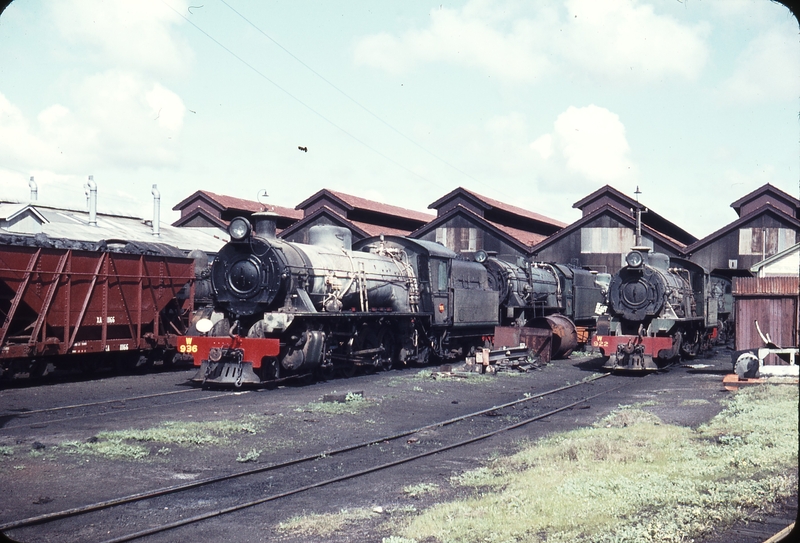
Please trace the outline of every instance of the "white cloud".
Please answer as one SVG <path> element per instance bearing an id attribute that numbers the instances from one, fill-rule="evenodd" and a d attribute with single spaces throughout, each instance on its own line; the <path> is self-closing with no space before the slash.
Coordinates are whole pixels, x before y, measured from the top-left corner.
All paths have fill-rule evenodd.
<path id="1" fill-rule="evenodd" d="M 60 0 L 50 4 L 57 28 L 68 41 L 83 46 L 89 46 L 93 56 L 103 63 L 111 62 L 118 67 L 167 74 L 184 71 L 193 56 L 186 42 L 172 31 L 173 26 L 182 22 L 181 18 L 163 2 L 156 0 L 114 1 L 92 0 Z M 186 11 L 186 0 L 171 0 L 169 4 L 179 11 Z"/>
<path id="2" fill-rule="evenodd" d="M 641 3 L 637 0 L 572 0 L 567 2 L 568 22 L 565 26 L 565 32 L 554 35 L 558 47 L 569 61 L 579 68 L 609 77 L 648 81 L 656 81 L 666 77 L 693 79 L 700 73 L 708 58 L 708 51 L 704 39 L 709 30 L 706 24 L 689 27 L 668 16 L 655 14 L 653 6 Z"/>
<path id="3" fill-rule="evenodd" d="M 796 25 L 786 25 L 793 26 L 795 30 L 787 31 L 773 29 L 759 36 L 750 43 L 737 59 L 737 66 L 732 76 L 721 84 L 721 90 L 726 99 L 731 102 L 764 102 L 774 100 L 794 100 L 798 98 L 798 82 L 800 82 L 800 49 L 797 45 Z"/>
<path id="4" fill-rule="evenodd" d="M 38 114 L 34 122 L 27 120 L 21 111 L 0 94 L 0 144 L 4 163 L 18 164 L 24 167 L 48 168 L 56 171 L 90 169 L 113 163 L 128 168 L 171 165 L 177 161 L 177 142 L 186 108 L 180 98 L 171 91 L 136 74 L 114 70 L 88 77 L 77 88 L 72 89 L 70 105 L 54 104 L 47 107 Z"/>
<path id="5" fill-rule="evenodd" d="M 636 168 L 629 158 L 630 148 L 625 135 L 625 128 L 617 115 L 604 108 L 593 105 L 580 108 L 571 106 L 555 120 L 552 133 L 543 135 L 530 144 L 530 148 L 538 152 L 542 159 L 552 167 L 560 168 L 572 177 L 576 175 L 591 182 L 611 183 L 629 180 L 636 175 Z"/>
<path id="6" fill-rule="evenodd" d="M 542 21 L 515 18 L 516 12 L 506 4 L 485 4 L 481 2 L 470 2 L 461 10 L 445 8 L 434 9 L 430 14 L 431 25 L 426 29 L 408 31 L 397 37 L 384 33 L 364 37 L 357 44 L 355 50 L 355 63 L 381 68 L 392 73 L 402 73 L 408 71 L 416 64 L 424 62 L 444 62 L 478 68 L 490 74 L 513 80 L 530 80 L 549 68 L 550 63 L 542 49 Z"/>
<path id="7" fill-rule="evenodd" d="M 540 3 L 516 4 L 471 1 L 460 10 L 443 8 L 432 10 L 429 25 L 426 29 L 411 29 L 397 36 L 385 32 L 364 37 L 357 42 L 354 56 L 356 64 L 367 65 L 394 73 L 404 73 L 423 63 L 441 62 L 475 68 L 508 81 L 532 81 L 543 75 L 560 70 L 598 76 L 618 83 L 655 81 L 671 77 L 694 79 L 704 67 L 709 55 L 704 40 L 709 28 L 705 23 L 690 27 L 668 16 L 657 15 L 651 5 L 642 4 L 637 0 L 571 0 L 564 5 L 544 6 Z"/>
<path id="8" fill-rule="evenodd" d="M 38 160 L 47 160 L 52 153 L 51 149 L 33 133 L 34 129 L 19 108 L 10 103 L 4 95 L 0 92 L 0 155 L 6 163 L 11 162 L 16 163 L 20 162 L 32 163 Z"/>
<path id="9" fill-rule="evenodd" d="M 530 144 L 530 148 L 538 152 L 545 161 L 552 156 L 553 152 L 553 137 L 550 133 L 541 136 Z"/>

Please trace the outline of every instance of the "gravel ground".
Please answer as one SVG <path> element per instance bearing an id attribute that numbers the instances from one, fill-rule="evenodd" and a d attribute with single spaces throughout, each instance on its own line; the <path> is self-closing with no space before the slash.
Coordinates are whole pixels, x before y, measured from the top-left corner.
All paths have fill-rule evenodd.
<path id="1" fill-rule="evenodd" d="M 99 407 L 61 411 L 57 417 L 43 420 L 28 412 L 41 409 L 184 390 L 193 370 L 120 377 L 0 390 L 0 451 L 6 451 L 0 458 L 0 523 L 179 483 L 237 471 L 259 464 L 267 464 L 423 425 L 579 381 L 597 373 L 602 362 L 598 358 L 574 356 L 529 373 L 446 379 L 419 376 L 421 369 L 407 369 L 304 385 L 235 393 L 204 390 L 161 396 L 162 406 L 147 409 L 132 400 L 112 402 Z M 621 404 L 638 404 L 668 423 L 697 427 L 721 411 L 720 400 L 732 394 L 722 386 L 722 376 L 730 371 L 730 352 L 720 349 L 715 357 L 695 360 L 693 366 L 675 366 L 648 376 L 611 376 L 589 386 L 588 395 L 620 385 L 620 389 L 563 413 L 485 441 L 348 482 L 312 490 L 271 505 L 265 505 L 146 539 L 150 541 L 174 541 L 178 539 L 226 540 L 230 543 L 260 541 L 306 542 L 309 536 L 284 534 L 276 529 L 277 524 L 299 514 L 367 511 L 367 517 L 349 524 L 347 528 L 317 541 L 343 542 L 378 541 L 390 535 L 392 515 L 428 506 L 442 494 L 413 496 L 402 490 L 409 485 L 426 483 L 449 489 L 450 476 L 479 466 L 484 459 L 513 451 L 518 441 L 589 425 Z M 269 443 L 265 446 L 264 433 L 242 436 L 225 446 L 168 447 L 154 443 L 145 460 L 110 460 L 95 456 L 62 454 L 59 445 L 67 441 L 87 442 L 99 432 L 152 427 L 167 421 L 206 421 L 234 419 L 249 413 L 268 424 Z M 356 413 L 330 414 L 314 410 L 325 394 L 361 392 L 367 401 Z M 56 541 L 44 525 L 11 533 L 19 541 Z M 797 497 L 769 517 L 779 523 L 796 517 Z M 75 534 L 75 541 L 103 539 L 104 527 L 101 523 Z M 741 541 L 741 525 L 709 542 Z M 237 462 L 253 448 L 262 451 L 255 462 Z"/>

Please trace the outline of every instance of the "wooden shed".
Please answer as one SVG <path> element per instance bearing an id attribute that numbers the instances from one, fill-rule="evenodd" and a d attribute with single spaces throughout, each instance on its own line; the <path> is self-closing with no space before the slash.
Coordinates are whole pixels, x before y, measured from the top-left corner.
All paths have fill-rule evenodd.
<path id="1" fill-rule="evenodd" d="M 735 302 L 736 342 L 736 351 L 764 347 L 764 342 L 760 336 L 756 327 L 756 321 L 762 333 L 766 335 L 779 347 L 791 347 L 798 346 L 798 330 L 800 326 L 800 278 L 796 276 L 786 276 L 782 277 L 733 277 L 733 294 Z M 778 364 L 783 363 L 771 354 L 765 361 L 766 364 Z"/>

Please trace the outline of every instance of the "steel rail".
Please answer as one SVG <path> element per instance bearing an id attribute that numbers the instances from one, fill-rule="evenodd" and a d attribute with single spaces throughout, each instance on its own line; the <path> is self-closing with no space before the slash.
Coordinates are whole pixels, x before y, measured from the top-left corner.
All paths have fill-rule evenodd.
<path id="1" fill-rule="evenodd" d="M 76 417 L 69 417 L 57 419 L 53 419 L 37 422 L 32 422 L 10 426 L 0 427 L 0 432 L 8 430 L 30 427 L 41 424 L 47 425 L 67 421 L 75 421 L 83 419 L 121 413 L 122 412 L 128 413 L 141 410 L 165 407 L 174 406 L 186 403 L 197 402 L 231 396 L 230 392 L 179 401 L 173 403 L 154 405 L 147 405 L 139 407 L 126 408 L 122 411 L 109 411 L 89 414 Z M 113 400 L 106 402 L 98 402 L 98 404 L 105 403 L 114 403 L 121 400 Z M 239 391 L 234 394 L 244 394 L 250 391 Z M 27 414 L 31 412 L 23 412 L 23 414 Z M 179 392 L 187 392 L 185 391 L 176 391 Z"/>
<path id="2" fill-rule="evenodd" d="M 74 409 L 110 403 L 130 401 L 141 399 L 147 399 L 162 396 L 178 394 L 195 391 L 200 389 L 185 389 L 187 390 L 173 391 L 146 395 L 129 397 L 119 399 L 107 400 L 62 406 L 19 412 L 24 415 L 35 414 L 70 409 Z"/>
<path id="3" fill-rule="evenodd" d="M 45 514 L 0 524 L 0 531 L 22 528 L 80 515 L 116 506 L 192 489 L 238 478 L 292 466 L 372 446 L 386 441 L 390 441 L 435 428 L 447 426 L 467 419 L 530 401 L 585 384 L 610 376 L 610 372 L 572 384 L 567 385 L 473 412 L 398 433 L 335 449 L 331 449 L 298 458 L 230 474 L 139 493 L 79 507 Z"/>
<path id="4" fill-rule="evenodd" d="M 597 397 L 616 390 L 616 388 L 590 396 L 548 412 L 490 432 L 409 457 L 375 466 L 294 489 L 241 504 L 184 519 L 153 528 L 107 540 L 100 543 L 121 543 L 160 533 L 252 507 L 332 484 L 356 478 L 400 465 L 477 442 L 507 431 L 512 430 L 568 409 Z"/>

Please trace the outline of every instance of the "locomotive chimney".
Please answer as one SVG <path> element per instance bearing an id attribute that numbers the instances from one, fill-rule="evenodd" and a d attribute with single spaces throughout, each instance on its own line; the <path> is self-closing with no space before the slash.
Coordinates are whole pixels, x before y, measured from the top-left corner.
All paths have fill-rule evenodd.
<path id="1" fill-rule="evenodd" d="M 151 192 L 154 198 L 153 210 L 152 229 L 152 234 L 155 236 L 160 236 L 160 193 L 157 188 L 157 184 L 153 184 Z"/>
<path id="2" fill-rule="evenodd" d="M 88 180 L 87 186 L 89 190 L 89 226 L 97 226 L 97 221 L 96 217 L 97 211 L 97 186 L 93 179 L 93 175 L 89 175 Z"/>
<path id="3" fill-rule="evenodd" d="M 269 239 L 274 239 L 276 236 L 276 221 L 278 216 L 275 212 L 265 211 L 263 212 L 257 212 L 252 214 L 251 219 L 253 223 L 255 235 L 262 238 Z"/>
<path id="4" fill-rule="evenodd" d="M 31 176 L 29 182 L 29 187 L 31 191 L 30 194 L 30 200 L 33 201 L 37 201 L 38 199 L 38 187 L 35 181 L 33 176 Z"/>

